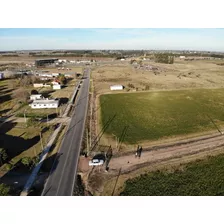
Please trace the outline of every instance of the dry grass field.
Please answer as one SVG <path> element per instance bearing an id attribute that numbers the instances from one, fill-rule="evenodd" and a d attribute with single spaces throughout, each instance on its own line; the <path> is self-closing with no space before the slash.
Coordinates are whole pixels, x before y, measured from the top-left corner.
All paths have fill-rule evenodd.
<path id="1" fill-rule="evenodd" d="M 110 89 L 110 85 L 119 84 L 124 85 L 125 89 L 121 92 L 130 91 L 136 91 L 155 90 L 168 90 L 181 89 L 204 88 L 224 88 L 224 67 L 216 64 L 220 62 L 216 60 L 208 60 L 186 61 L 176 60 L 174 64 L 163 64 L 151 62 L 144 62 L 143 65 L 149 65 L 153 66 L 158 67 L 159 71 L 156 74 L 152 71 L 141 69 L 137 69 L 129 63 L 121 64 L 118 65 L 114 64 L 95 67 L 92 72 L 92 77 L 94 80 L 94 85 L 96 93 L 97 94 L 111 93 Z M 129 88 L 128 84 L 133 84 L 134 88 Z"/>

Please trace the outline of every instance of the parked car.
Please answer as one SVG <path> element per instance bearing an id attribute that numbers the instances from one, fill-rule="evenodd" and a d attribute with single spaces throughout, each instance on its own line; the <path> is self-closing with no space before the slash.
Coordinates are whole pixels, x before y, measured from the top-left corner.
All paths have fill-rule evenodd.
<path id="1" fill-rule="evenodd" d="M 94 166 L 103 165 L 104 161 L 105 160 L 94 159 L 90 161 L 89 162 L 89 166 Z"/>

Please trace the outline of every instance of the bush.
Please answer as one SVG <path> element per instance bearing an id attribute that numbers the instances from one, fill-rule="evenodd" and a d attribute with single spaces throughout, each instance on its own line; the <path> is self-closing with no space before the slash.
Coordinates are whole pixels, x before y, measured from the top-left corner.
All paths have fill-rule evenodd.
<path id="1" fill-rule="evenodd" d="M 129 83 L 128 86 L 130 88 L 135 88 L 135 86 L 131 83 Z"/>
<path id="2" fill-rule="evenodd" d="M 10 187 L 4 184 L 0 184 L 0 196 L 8 196 L 9 195 Z"/>
<path id="3" fill-rule="evenodd" d="M 150 89 L 149 85 L 146 85 L 145 88 L 145 90 L 149 90 Z"/>

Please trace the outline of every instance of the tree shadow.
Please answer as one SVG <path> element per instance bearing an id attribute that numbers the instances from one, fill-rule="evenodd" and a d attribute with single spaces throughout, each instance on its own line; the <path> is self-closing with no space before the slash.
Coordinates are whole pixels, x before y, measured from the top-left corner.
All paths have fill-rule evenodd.
<path id="1" fill-rule="evenodd" d="M 60 104 L 67 104 L 68 102 L 68 98 L 67 97 L 63 97 L 61 98 L 60 99 Z"/>
<path id="2" fill-rule="evenodd" d="M 63 155 L 63 153 L 58 153 L 60 152 L 56 153 L 44 160 L 44 161 L 41 167 L 40 172 L 40 173 L 44 173 L 43 172 L 48 174 L 50 175 L 46 175 L 46 177 L 41 187 L 40 191 L 41 193 L 44 189 L 44 186 L 48 178 L 53 174 L 57 167 L 57 166 L 59 163 L 61 155 Z M 46 189 L 45 193 L 42 195 L 45 196 L 51 188 L 50 186 L 48 189 Z M 53 149 L 55 145 L 53 145 L 52 148 Z"/>
<path id="3" fill-rule="evenodd" d="M 11 100 L 12 98 L 11 99 L 11 94 L 7 94 L 5 95 L 1 95 L 0 98 L 0 104 Z"/>
<path id="4" fill-rule="evenodd" d="M 7 134 L 6 133 L 10 130 L 15 127 L 16 123 L 9 122 L 5 122 L 5 123 L 1 125 L 0 134 L 0 148 L 3 148 L 6 152 L 8 156 L 8 158 L 4 161 L 5 163 L 8 162 L 15 157 L 33 146 L 34 145 L 38 143 L 40 139 L 40 136 L 38 135 L 32 138 L 28 139 L 24 139 L 23 137 L 19 136 L 14 136 Z"/>
<path id="5" fill-rule="evenodd" d="M 10 111 L 12 109 L 5 109 L 0 111 L 0 116 L 1 116 L 6 113 Z"/>
<path id="6" fill-rule="evenodd" d="M 41 93 L 43 97 L 48 98 L 51 96 L 50 94 L 56 91 L 54 90 L 46 90 Z"/>

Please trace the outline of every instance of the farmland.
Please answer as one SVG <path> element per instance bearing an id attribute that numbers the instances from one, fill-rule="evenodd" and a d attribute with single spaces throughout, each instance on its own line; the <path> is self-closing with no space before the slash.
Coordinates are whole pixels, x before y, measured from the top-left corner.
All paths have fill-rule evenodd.
<path id="1" fill-rule="evenodd" d="M 164 91 L 135 93 L 117 94 L 108 94 L 100 96 L 101 112 L 101 126 L 105 126 L 109 118 L 115 116 L 106 130 L 104 134 L 120 137 L 126 126 L 127 128 L 126 136 L 119 140 L 129 144 L 135 144 L 149 140 L 156 140 L 168 137 L 173 137 L 212 130 L 222 129 L 221 127 L 224 123 L 224 97 L 223 99 L 224 89 L 193 89 L 195 90 Z"/>
<path id="2" fill-rule="evenodd" d="M 191 163 L 183 167 L 180 167 L 173 172 L 169 171 L 158 171 L 147 174 L 142 175 L 126 182 L 124 191 L 119 195 L 128 196 L 134 195 L 137 196 L 181 196 L 224 196 L 224 179 L 223 175 L 224 169 L 224 154 L 214 157 L 208 157 L 207 159 Z"/>

